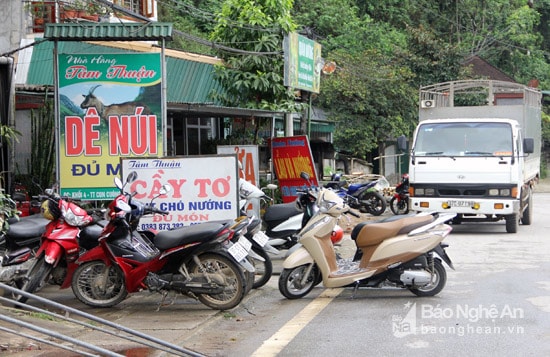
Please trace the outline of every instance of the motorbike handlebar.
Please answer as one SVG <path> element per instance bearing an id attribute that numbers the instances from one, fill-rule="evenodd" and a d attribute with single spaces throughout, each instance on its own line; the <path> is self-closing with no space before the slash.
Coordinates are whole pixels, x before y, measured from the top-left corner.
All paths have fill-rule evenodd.
<path id="1" fill-rule="evenodd" d="M 163 210 L 162 210 L 148 204 L 145 207 L 145 212 L 150 213 L 156 214 L 167 215 L 171 212 Z"/>

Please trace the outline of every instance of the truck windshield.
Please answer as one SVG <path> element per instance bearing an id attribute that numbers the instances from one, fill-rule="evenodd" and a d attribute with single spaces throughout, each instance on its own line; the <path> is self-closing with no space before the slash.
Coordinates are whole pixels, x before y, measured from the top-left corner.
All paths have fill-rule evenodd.
<path id="1" fill-rule="evenodd" d="M 415 143 L 414 151 L 414 155 L 419 156 L 451 156 L 455 157 L 462 156 L 511 156 L 513 152 L 513 147 L 512 130 L 510 125 L 506 123 L 480 123 L 456 122 L 454 123 L 433 123 L 420 125 Z"/>

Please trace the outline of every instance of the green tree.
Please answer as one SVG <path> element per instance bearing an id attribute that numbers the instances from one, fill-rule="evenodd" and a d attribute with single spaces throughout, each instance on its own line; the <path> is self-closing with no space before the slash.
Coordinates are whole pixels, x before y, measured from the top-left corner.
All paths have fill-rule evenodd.
<path id="1" fill-rule="evenodd" d="M 178 0 L 177 2 L 173 1 L 162 1 L 158 2 L 159 14 L 158 16 L 160 21 L 173 23 L 173 27 L 177 30 L 174 35 L 172 41 L 167 42 L 167 47 L 175 49 L 180 49 L 187 52 L 196 53 L 207 55 L 214 55 L 215 52 L 211 46 L 205 44 L 206 40 L 216 24 L 216 16 L 221 10 L 222 0 Z M 197 41 L 197 39 L 203 39 L 204 41 Z"/>
<path id="2" fill-rule="evenodd" d="M 249 108 L 285 111 L 295 111 L 299 109 L 296 105 L 293 92 L 283 85 L 284 65 L 282 53 L 282 44 L 284 36 L 295 29 L 295 25 L 290 15 L 292 0 L 225 0 L 221 11 L 216 18 L 218 22 L 210 36 L 211 40 L 219 43 L 228 44 L 241 52 L 218 51 L 218 55 L 224 60 L 225 64 L 216 67 L 216 79 L 223 85 L 224 93 L 213 93 L 214 99 L 225 105 L 237 106 Z"/>
<path id="3" fill-rule="evenodd" d="M 365 158 L 368 152 L 381 146 L 386 140 L 409 132 L 415 123 L 416 114 L 415 97 L 416 91 L 412 89 L 408 82 L 412 77 L 412 73 L 405 67 L 397 67 L 391 64 L 390 59 L 374 50 L 370 50 L 357 54 L 351 54 L 345 51 L 334 51 L 330 59 L 335 61 L 339 67 L 333 75 L 324 78 L 318 102 L 323 106 L 330 109 L 331 117 L 337 124 L 337 128 L 334 139 L 336 147 L 357 157 Z"/>

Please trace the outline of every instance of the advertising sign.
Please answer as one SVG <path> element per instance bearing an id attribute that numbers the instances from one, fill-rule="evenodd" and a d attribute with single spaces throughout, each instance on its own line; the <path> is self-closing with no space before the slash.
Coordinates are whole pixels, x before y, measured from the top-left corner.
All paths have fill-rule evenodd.
<path id="1" fill-rule="evenodd" d="M 153 204 L 160 209 L 171 212 L 165 216 L 157 214 L 153 216 L 146 216 L 141 219 L 139 229 L 144 230 L 148 229 L 165 230 L 211 221 L 235 219 L 239 214 L 238 199 L 238 167 L 236 155 L 219 155 L 215 156 L 201 156 L 158 158 L 121 158 L 123 180 L 131 171 L 136 171 L 139 177 L 125 190 L 138 193 L 132 198 L 143 203 L 150 203 L 153 199 Z M 167 195 L 154 199 L 158 194 L 161 186 L 168 184 L 171 188 Z"/>
<path id="2" fill-rule="evenodd" d="M 59 141 L 58 153 L 60 193 L 66 196 L 88 200 L 109 200 L 117 195 L 118 191 L 113 185 L 113 177 L 120 174 L 120 157 L 159 157 L 163 155 L 162 121 L 161 60 L 160 54 L 139 53 L 141 54 L 61 54 L 57 56 L 58 68 L 59 117 L 58 134 Z"/>
<path id="3" fill-rule="evenodd" d="M 308 137 L 304 135 L 289 137 L 273 138 L 271 143 L 272 147 L 272 157 L 274 170 L 278 180 L 284 203 L 291 202 L 296 199 L 297 193 L 297 189 L 308 187 L 300 175 L 302 171 L 308 174 L 313 185 L 318 185 L 317 177 Z"/>
<path id="4" fill-rule="evenodd" d="M 259 160 L 258 145 L 219 145 L 217 148 L 217 154 L 236 154 L 239 161 L 242 167 L 242 169 L 240 173 L 240 177 L 244 179 L 257 186 L 259 185 Z"/>
<path id="5" fill-rule="evenodd" d="M 316 42 L 296 33 L 290 33 L 285 38 L 283 43 L 285 60 L 284 77 L 284 85 L 290 87 L 315 93 L 319 93 L 320 87 L 320 74 L 323 67 L 323 60 L 321 54 L 321 45 Z"/>
<path id="6" fill-rule="evenodd" d="M 242 169 L 239 172 L 239 177 L 242 179 L 247 181 L 255 186 L 259 187 L 260 183 L 259 172 L 259 160 L 258 145 L 219 145 L 217 148 L 217 154 L 236 154 Z M 256 217 L 260 217 L 260 203 L 259 199 L 255 199 L 243 208 L 245 212 L 252 212 Z"/>

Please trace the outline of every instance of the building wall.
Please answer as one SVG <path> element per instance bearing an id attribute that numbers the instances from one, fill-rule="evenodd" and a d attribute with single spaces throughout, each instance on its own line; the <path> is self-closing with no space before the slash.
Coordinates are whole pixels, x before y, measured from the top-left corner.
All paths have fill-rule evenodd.
<path id="1" fill-rule="evenodd" d="M 18 48 L 22 37 L 25 33 L 23 23 L 23 4 L 22 0 L 0 0 L 0 23 L 2 24 L 0 27 L 0 54 L 2 54 L 14 50 Z"/>

